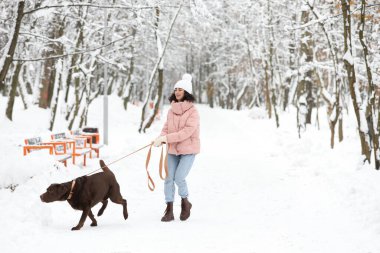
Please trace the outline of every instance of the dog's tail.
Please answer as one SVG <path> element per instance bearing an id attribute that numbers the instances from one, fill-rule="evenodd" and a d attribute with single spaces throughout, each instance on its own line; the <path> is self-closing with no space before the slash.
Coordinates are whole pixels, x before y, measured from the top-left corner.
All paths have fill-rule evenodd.
<path id="1" fill-rule="evenodd" d="M 100 165 L 102 169 L 104 172 L 113 174 L 111 170 L 107 167 L 103 160 L 98 161 L 100 162 Z"/>

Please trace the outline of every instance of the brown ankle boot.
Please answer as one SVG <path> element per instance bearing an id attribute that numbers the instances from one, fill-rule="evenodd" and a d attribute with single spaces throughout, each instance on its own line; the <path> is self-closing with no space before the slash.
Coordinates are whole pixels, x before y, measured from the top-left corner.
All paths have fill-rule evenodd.
<path id="1" fill-rule="evenodd" d="M 181 209 L 180 220 L 185 221 L 183 220 L 187 220 L 190 216 L 190 209 L 192 208 L 192 204 L 189 202 L 187 198 L 182 198 L 181 205 Z"/>
<path id="2" fill-rule="evenodd" d="M 164 222 L 168 222 L 174 220 L 173 207 L 173 202 L 168 202 L 167 205 L 164 216 L 162 217 L 161 221 Z"/>

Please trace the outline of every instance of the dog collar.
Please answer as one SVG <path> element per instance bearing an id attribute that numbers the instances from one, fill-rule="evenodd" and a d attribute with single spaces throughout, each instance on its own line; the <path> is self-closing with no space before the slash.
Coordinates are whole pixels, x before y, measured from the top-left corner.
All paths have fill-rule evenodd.
<path id="1" fill-rule="evenodd" d="M 70 200 L 73 194 L 73 190 L 75 185 L 75 180 L 73 180 L 71 186 L 70 192 L 68 197 L 67 200 Z"/>

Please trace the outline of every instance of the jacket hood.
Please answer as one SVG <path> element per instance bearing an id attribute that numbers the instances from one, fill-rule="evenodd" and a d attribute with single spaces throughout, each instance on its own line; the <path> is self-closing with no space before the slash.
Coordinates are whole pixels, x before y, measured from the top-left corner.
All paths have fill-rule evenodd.
<path id="1" fill-rule="evenodd" d="M 174 114 L 181 115 L 192 107 L 193 107 L 193 103 L 191 102 L 186 101 L 182 102 L 177 102 L 177 103 L 173 101 L 171 104 L 171 108 Z"/>

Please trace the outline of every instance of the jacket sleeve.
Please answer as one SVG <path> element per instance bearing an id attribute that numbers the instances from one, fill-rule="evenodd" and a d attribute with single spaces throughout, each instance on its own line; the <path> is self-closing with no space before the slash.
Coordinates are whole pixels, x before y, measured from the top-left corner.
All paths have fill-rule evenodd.
<path id="1" fill-rule="evenodd" d="M 198 110 L 194 110 L 187 120 L 185 125 L 184 128 L 177 132 L 167 134 L 167 142 L 169 143 L 173 143 L 180 142 L 187 139 L 195 132 L 198 127 L 199 123 L 199 115 L 197 111 Z"/>
<path id="2" fill-rule="evenodd" d="M 160 134 L 160 136 L 164 136 L 168 134 L 168 122 L 167 119 L 164 125 Z"/>

